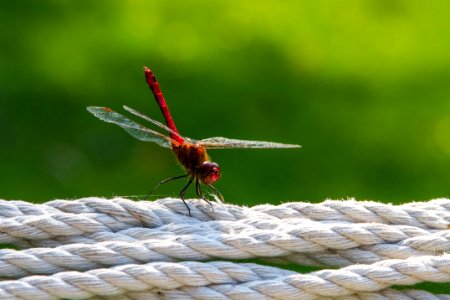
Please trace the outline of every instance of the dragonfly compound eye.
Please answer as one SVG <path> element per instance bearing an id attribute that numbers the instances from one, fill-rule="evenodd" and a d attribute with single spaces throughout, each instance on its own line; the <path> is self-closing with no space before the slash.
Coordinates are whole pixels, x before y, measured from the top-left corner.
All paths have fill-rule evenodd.
<path id="1" fill-rule="evenodd" d="M 197 173 L 204 184 L 208 185 L 212 184 L 219 179 L 221 175 L 219 166 L 217 163 L 206 161 L 197 169 Z"/>

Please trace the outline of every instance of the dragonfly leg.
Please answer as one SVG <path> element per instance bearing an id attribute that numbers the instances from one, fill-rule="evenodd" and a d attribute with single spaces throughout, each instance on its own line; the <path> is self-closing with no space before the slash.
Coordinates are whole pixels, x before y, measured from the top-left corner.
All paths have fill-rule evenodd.
<path id="1" fill-rule="evenodd" d="M 210 188 L 215 192 L 221 201 L 223 204 L 224 202 L 224 198 L 222 194 L 218 191 L 218 189 L 211 185 L 206 185 Z"/>
<path id="2" fill-rule="evenodd" d="M 211 207 L 214 213 L 214 208 L 212 204 L 204 195 L 201 189 L 201 187 L 200 182 L 198 178 L 196 178 L 196 192 L 198 197 L 203 200 L 207 202 Z"/>
<path id="3" fill-rule="evenodd" d="M 162 185 L 168 182 L 179 179 L 184 178 L 188 176 L 188 174 L 184 174 L 186 175 L 182 175 L 169 178 L 165 179 L 161 181 L 151 190 L 150 191 L 144 199 L 148 199 L 152 193 L 156 190 Z"/>
<path id="4" fill-rule="evenodd" d="M 180 192 L 179 196 L 187 208 L 188 210 L 189 216 L 191 216 L 191 214 L 190 209 L 185 200 L 184 197 L 188 187 L 190 186 L 193 181 L 194 177 L 192 176 L 191 176 L 187 183 Z"/>

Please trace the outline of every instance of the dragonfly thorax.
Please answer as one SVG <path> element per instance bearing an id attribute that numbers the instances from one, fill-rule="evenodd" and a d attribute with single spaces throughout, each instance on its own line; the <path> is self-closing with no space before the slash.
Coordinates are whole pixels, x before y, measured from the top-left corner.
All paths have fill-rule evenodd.
<path id="1" fill-rule="evenodd" d="M 207 185 L 212 184 L 220 178 L 220 168 L 218 164 L 214 162 L 210 161 L 205 148 L 203 147 L 188 143 L 180 144 L 172 143 L 172 150 L 176 155 L 179 161 L 190 175 L 197 177 L 203 183 Z"/>

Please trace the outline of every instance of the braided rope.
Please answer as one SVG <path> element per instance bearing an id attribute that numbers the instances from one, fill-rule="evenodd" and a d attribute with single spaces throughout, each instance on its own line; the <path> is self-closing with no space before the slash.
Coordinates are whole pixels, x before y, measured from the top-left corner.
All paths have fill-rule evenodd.
<path id="1" fill-rule="evenodd" d="M 350 299 L 373 299 L 380 297 L 407 299 L 447 299 L 450 295 L 434 295 L 420 290 L 399 291 L 388 288 L 393 285 L 408 285 L 420 282 L 450 282 L 450 240 L 450 200 L 444 199 L 394 206 L 374 202 L 338 201 L 328 200 L 320 204 L 300 203 L 286 203 L 278 206 L 262 205 L 250 208 L 231 205 L 213 204 L 215 209 L 201 201 L 190 201 L 192 217 L 188 216 L 183 203 L 177 199 L 163 199 L 153 202 L 136 202 L 121 198 L 109 200 L 98 198 L 86 198 L 72 201 L 56 200 L 43 204 L 32 204 L 21 201 L 0 201 L 0 243 L 14 244 L 24 250 L 0 249 L 0 299 L 41 299 L 109 297 L 113 299 L 190 298 L 233 299 L 315 299 L 319 297 Z M 279 263 L 292 263 L 315 266 L 340 266 L 339 270 L 326 270 L 303 274 L 271 267 L 252 264 L 210 261 L 216 259 L 236 260 L 258 258 Z"/>

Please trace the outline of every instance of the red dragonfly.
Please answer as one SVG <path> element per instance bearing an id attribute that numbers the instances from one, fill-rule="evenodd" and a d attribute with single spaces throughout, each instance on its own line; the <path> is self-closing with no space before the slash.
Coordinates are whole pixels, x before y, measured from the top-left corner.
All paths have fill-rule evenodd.
<path id="1" fill-rule="evenodd" d="M 299 148 L 302 146 L 291 144 L 286 144 L 271 142 L 230 139 L 222 137 L 213 137 L 197 141 L 180 135 L 176 127 L 156 78 L 151 70 L 144 66 L 145 79 L 148 85 L 152 91 L 165 119 L 166 125 L 159 122 L 131 108 L 124 106 L 125 110 L 155 125 L 168 132 L 169 136 L 145 127 L 106 107 L 87 107 L 88 111 L 101 120 L 106 122 L 115 124 L 121 127 L 132 136 L 140 140 L 154 142 L 163 147 L 172 149 L 178 160 L 185 170 L 186 174 L 165 179 L 158 183 L 154 189 L 148 194 L 150 194 L 161 185 L 173 180 L 189 177 L 188 181 L 179 194 L 187 208 L 190 216 L 190 209 L 184 199 L 185 194 L 189 186 L 195 181 L 197 196 L 211 204 L 204 195 L 201 188 L 201 183 L 208 187 L 223 201 L 223 196 L 212 184 L 216 182 L 221 176 L 220 168 L 218 164 L 210 160 L 207 154 L 207 149 L 261 148 Z"/>

